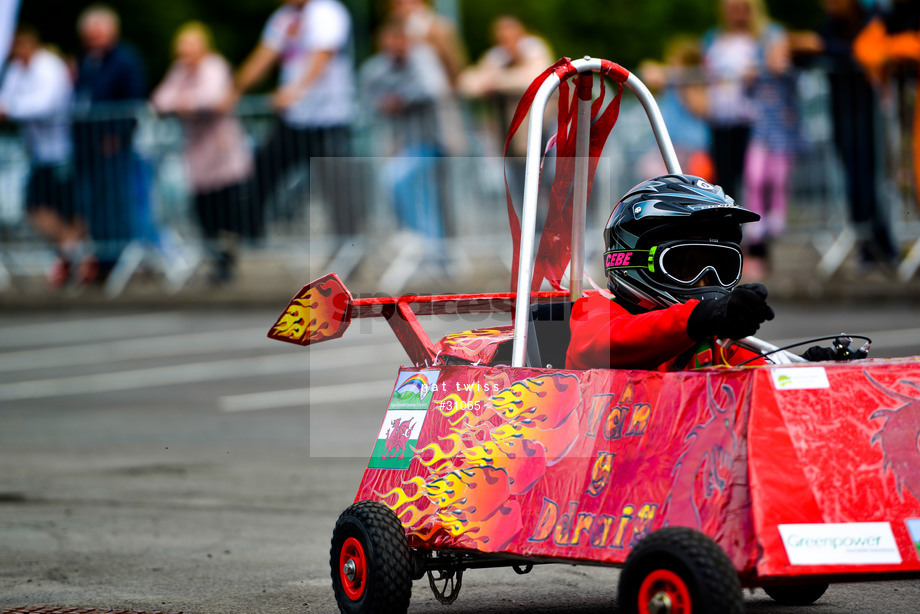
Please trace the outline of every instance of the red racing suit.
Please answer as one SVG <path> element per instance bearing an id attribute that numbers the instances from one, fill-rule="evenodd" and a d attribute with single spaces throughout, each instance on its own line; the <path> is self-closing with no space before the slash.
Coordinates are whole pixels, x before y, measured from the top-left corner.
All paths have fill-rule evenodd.
<path id="1" fill-rule="evenodd" d="M 571 337 L 566 356 L 566 369 L 616 368 L 667 371 L 722 365 L 736 365 L 759 355 L 735 345 L 725 348 L 715 343 L 715 339 L 696 342 L 687 335 L 687 320 L 699 301 L 694 299 L 662 309 L 633 315 L 615 301 L 600 295 L 593 295 L 576 300 L 573 307 L 570 321 Z M 761 357 L 749 364 L 767 364 Z"/>

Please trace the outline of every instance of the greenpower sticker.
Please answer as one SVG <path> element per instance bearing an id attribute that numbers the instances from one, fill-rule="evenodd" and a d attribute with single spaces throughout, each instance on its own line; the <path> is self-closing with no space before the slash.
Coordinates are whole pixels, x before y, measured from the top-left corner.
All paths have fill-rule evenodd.
<path id="1" fill-rule="evenodd" d="M 890 524 L 886 522 L 858 522 L 844 523 L 780 524 L 778 528 L 791 565 L 856 565 L 879 564 L 900 564 L 902 560 Z"/>
<path id="2" fill-rule="evenodd" d="M 774 368 L 770 370 L 774 385 L 777 390 L 794 390 L 830 388 L 826 372 L 825 367 L 791 367 L 789 368 Z"/>

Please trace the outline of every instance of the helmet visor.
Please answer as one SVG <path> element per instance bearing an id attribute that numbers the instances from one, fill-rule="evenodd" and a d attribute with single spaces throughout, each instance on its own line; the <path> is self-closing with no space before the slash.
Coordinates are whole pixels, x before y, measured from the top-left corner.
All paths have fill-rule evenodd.
<path id="1" fill-rule="evenodd" d="M 726 288 L 734 285 L 739 281 L 742 270 L 742 252 L 736 245 L 711 243 L 691 243 L 681 242 L 660 244 L 656 249 L 656 259 L 660 273 L 680 285 L 689 287 L 718 285 Z"/>

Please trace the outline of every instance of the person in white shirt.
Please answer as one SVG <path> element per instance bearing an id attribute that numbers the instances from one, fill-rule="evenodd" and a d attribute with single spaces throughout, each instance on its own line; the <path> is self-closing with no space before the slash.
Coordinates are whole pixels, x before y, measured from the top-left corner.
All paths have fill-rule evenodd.
<path id="1" fill-rule="evenodd" d="M 552 52 L 547 42 L 537 35 L 530 33 L 520 19 L 509 14 L 496 18 L 492 25 L 492 35 L 496 45 L 487 50 L 476 64 L 463 71 L 459 78 L 459 90 L 465 97 L 489 100 L 494 105 L 502 125 L 509 125 L 515 109 L 520 98 L 532 81 L 554 62 Z M 512 161 L 513 184 L 523 184 L 523 157 L 526 152 L 526 131 L 519 131 L 512 141 L 511 152 L 519 159 Z M 498 142 L 502 143 L 505 138 L 503 133 Z"/>
<path id="2" fill-rule="evenodd" d="M 460 77 L 460 89 L 466 95 L 472 97 L 483 97 L 493 95 L 508 95 L 517 98 L 524 92 L 534 79 L 553 63 L 552 51 L 543 39 L 528 32 L 523 23 L 515 16 L 506 15 L 497 18 L 493 24 L 493 36 L 496 44 L 488 50 L 476 64 L 462 73 Z"/>
<path id="3" fill-rule="evenodd" d="M 255 201 L 263 206 L 285 174 L 295 166 L 317 157 L 340 157 L 349 155 L 350 126 L 353 120 L 354 88 L 353 61 L 351 55 L 351 17 L 339 0 L 287 0 L 270 17 L 263 30 L 259 43 L 237 72 L 234 91 L 227 100 L 228 105 L 267 76 L 276 65 L 280 65 L 280 84 L 271 99 L 280 116 L 274 132 L 256 154 L 257 193 Z M 355 221 L 342 177 L 323 176 L 323 199 L 329 207 L 335 233 L 341 236 L 355 234 Z"/>
<path id="4" fill-rule="evenodd" d="M 72 82 L 65 61 L 43 47 L 38 31 L 24 24 L 18 28 L 14 36 L 7 71 L 0 90 L 0 118 L 12 120 L 20 125 L 24 145 L 28 153 L 31 165 L 25 196 L 25 206 L 28 219 L 37 232 L 50 241 L 59 252 L 59 258 L 48 273 L 49 283 L 58 287 L 69 279 L 72 259 L 84 238 L 85 231 L 75 215 L 71 164 L 72 146 L 69 123 L 69 111 L 72 93 Z"/>

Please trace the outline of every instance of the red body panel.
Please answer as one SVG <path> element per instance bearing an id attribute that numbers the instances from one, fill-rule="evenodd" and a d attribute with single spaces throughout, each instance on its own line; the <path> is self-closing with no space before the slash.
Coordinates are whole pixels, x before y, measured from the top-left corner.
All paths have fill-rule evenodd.
<path id="1" fill-rule="evenodd" d="M 404 522 L 413 547 L 428 549 L 455 548 L 587 562 L 623 563 L 632 545 L 650 531 L 668 525 L 693 527 L 715 538 L 727 553 L 747 583 L 810 574 L 841 576 L 880 572 L 920 573 L 917 548 L 908 530 L 909 519 L 920 519 L 919 418 L 920 362 L 868 362 L 824 365 L 786 375 L 795 368 L 732 369 L 669 373 L 616 370 L 564 371 L 459 366 L 401 370 L 398 381 L 425 380 L 418 404 L 393 392 L 386 420 L 415 410 L 414 424 L 419 425 L 401 469 L 383 468 L 373 457 L 355 498 L 386 502 Z M 825 535 L 818 545 L 852 545 L 845 532 L 854 526 L 869 552 L 851 548 L 848 557 L 891 557 L 883 537 L 862 534 L 890 527 L 900 563 L 792 565 L 778 527 L 821 524 L 814 532 L 835 528 L 827 523 L 842 523 L 840 544 Z M 826 376 L 828 388 L 809 388 L 815 374 Z"/>
<path id="2" fill-rule="evenodd" d="M 760 370 L 755 375 L 750 437 L 751 492 L 754 505 L 755 529 L 763 549 L 757 572 L 764 577 L 811 574 L 828 575 L 894 572 L 920 572 L 920 446 L 920 361 L 905 359 L 897 361 L 873 361 L 825 365 L 829 388 L 777 390 L 770 371 Z M 862 537 L 863 544 L 843 550 L 849 544 L 815 543 L 818 553 L 815 564 L 792 563 L 780 533 L 781 525 L 840 524 L 858 528 L 873 523 L 888 523 L 898 552 L 885 555 L 875 537 Z M 839 538 L 841 542 L 857 540 L 862 532 L 848 533 L 844 529 Z M 820 535 L 798 531 L 816 541 Z M 871 558 L 879 559 L 869 565 L 858 560 Z M 909 527 L 915 527 L 912 539 Z"/>

